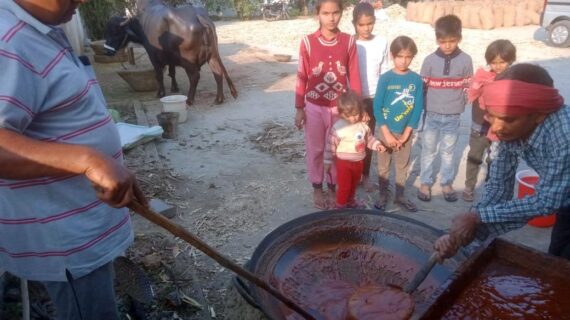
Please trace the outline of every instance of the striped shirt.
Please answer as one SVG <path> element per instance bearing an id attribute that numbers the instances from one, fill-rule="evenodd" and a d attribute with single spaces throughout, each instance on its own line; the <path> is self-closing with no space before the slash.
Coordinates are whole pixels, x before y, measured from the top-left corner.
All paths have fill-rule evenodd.
<path id="1" fill-rule="evenodd" d="M 549 115 L 543 123 L 538 126 L 527 141 L 500 142 L 498 154 L 492 163 L 488 181 L 485 186 L 485 192 L 479 203 L 474 207 L 480 216 L 482 223 L 477 232 L 477 238 L 482 239 L 490 235 L 498 235 L 523 226 L 527 221 L 536 216 L 547 215 L 561 208 L 570 207 L 570 107 L 564 106 L 558 111 Z M 540 178 L 538 183 L 535 187 L 535 194 L 521 199 L 513 199 L 516 170 L 520 159 L 522 159 L 537 172 Z"/>
<path id="2" fill-rule="evenodd" d="M 90 66 L 84 66 L 73 52 L 61 30 L 41 23 L 12 1 L 1 1 L 0 6 L 0 69 L 2 73 L 0 84 L 0 127 L 37 140 L 86 145 L 122 161 L 122 153 L 117 131 L 106 109 L 106 103 Z M 82 174 L 21 180 L 0 179 L 0 268 L 27 279 L 45 281 L 66 281 L 65 270 L 69 270 L 75 278 L 85 275 L 122 253 L 132 242 L 133 236 L 128 211 L 113 209 L 99 200 L 89 182 Z"/>

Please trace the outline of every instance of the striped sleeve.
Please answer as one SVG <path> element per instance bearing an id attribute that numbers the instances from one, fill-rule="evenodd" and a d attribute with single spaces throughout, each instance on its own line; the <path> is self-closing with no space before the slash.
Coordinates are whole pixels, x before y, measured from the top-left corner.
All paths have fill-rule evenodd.
<path id="1" fill-rule="evenodd" d="M 31 65 L 26 61 L 10 46 L 3 43 L 0 46 L 0 70 L 2 70 L 3 78 L 0 82 L 0 127 L 21 133 L 26 129 L 39 110 L 38 105 L 38 91 L 42 92 L 41 85 L 35 85 L 40 79 L 30 69 Z"/>
<path id="2" fill-rule="evenodd" d="M 336 128 L 333 126 L 330 130 L 326 143 L 324 157 L 324 163 L 326 164 L 330 164 L 333 160 L 336 155 L 336 151 L 340 140 L 339 136 L 338 136 Z"/>
<path id="3" fill-rule="evenodd" d="M 364 126 L 366 131 L 367 147 L 371 150 L 376 150 L 376 148 L 381 142 L 375 137 L 373 133 L 367 125 Z"/>

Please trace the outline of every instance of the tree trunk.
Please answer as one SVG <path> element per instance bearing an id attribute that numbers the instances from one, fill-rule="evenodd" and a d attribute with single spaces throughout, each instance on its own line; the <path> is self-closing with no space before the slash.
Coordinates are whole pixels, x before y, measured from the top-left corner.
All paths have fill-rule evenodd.
<path id="1" fill-rule="evenodd" d="M 308 16 L 309 15 L 308 0 L 299 0 L 298 3 L 298 9 L 300 10 L 300 14 L 304 16 Z"/>

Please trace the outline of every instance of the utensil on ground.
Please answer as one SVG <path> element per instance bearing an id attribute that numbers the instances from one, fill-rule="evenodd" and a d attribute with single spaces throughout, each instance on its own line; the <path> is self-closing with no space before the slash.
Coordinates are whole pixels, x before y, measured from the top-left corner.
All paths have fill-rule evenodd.
<path id="1" fill-rule="evenodd" d="M 113 263 L 119 285 L 125 292 L 130 297 L 139 302 L 146 304 L 151 302 L 154 297 L 154 292 L 150 280 L 145 273 L 136 263 L 124 256 L 118 256 Z"/>
<path id="2" fill-rule="evenodd" d="M 419 286 L 425 279 L 435 265 L 438 259 L 438 254 L 435 252 L 433 252 L 429 259 L 420 269 L 415 275 L 413 279 L 405 286 L 404 291 L 409 294 L 416 290 Z"/>
<path id="3" fill-rule="evenodd" d="M 249 271 L 243 268 L 226 257 L 178 224 L 174 223 L 150 209 L 142 205 L 136 200 L 132 200 L 128 207 L 136 213 L 142 216 L 153 223 L 162 227 L 174 235 L 187 242 L 213 259 L 221 265 L 258 286 L 282 302 L 288 307 L 307 319 L 316 320 L 316 317 L 282 294 L 265 281 Z"/>

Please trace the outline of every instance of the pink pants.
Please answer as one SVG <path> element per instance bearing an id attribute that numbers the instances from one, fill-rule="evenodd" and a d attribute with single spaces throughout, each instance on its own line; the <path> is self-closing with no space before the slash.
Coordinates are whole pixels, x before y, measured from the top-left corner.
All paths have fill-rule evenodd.
<path id="1" fill-rule="evenodd" d="M 309 181 L 314 184 L 319 184 L 323 183 L 324 169 L 324 154 L 326 142 L 331 127 L 339 117 L 337 107 L 326 107 L 306 102 L 305 113 L 306 117 L 305 128 L 306 160 L 307 169 Z M 333 160 L 330 174 L 326 174 L 326 183 L 336 184 L 336 168 Z"/>

